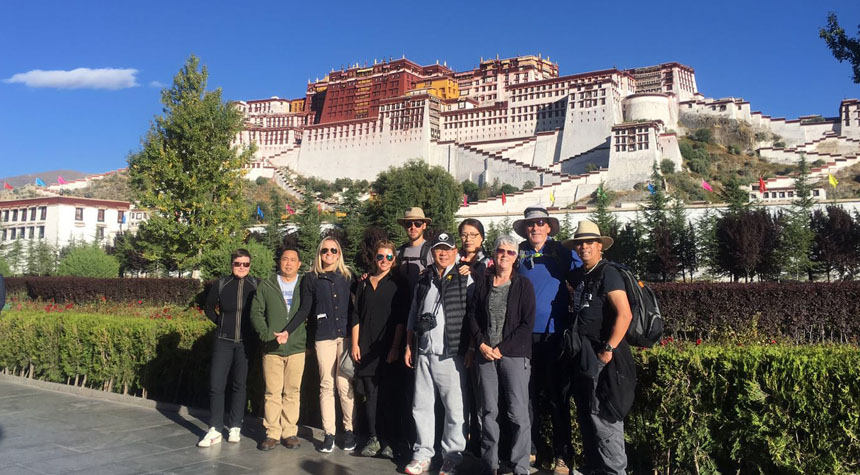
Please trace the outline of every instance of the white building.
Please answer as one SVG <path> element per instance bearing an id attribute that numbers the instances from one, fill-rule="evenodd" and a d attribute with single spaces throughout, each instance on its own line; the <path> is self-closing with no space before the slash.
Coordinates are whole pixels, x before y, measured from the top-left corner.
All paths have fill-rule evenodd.
<path id="1" fill-rule="evenodd" d="M 62 196 L 54 196 L 6 201 L 0 201 L 0 243 L 7 245 L 17 240 L 43 240 L 53 246 L 62 247 L 72 241 L 79 242 L 89 242 L 98 241 L 108 244 L 113 242 L 116 234 L 130 228 L 129 220 L 130 203 L 123 201 L 104 200 Z"/>

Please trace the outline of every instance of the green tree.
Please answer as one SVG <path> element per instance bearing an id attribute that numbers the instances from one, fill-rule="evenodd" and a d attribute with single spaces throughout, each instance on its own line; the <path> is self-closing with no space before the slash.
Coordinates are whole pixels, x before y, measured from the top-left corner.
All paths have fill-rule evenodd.
<path id="1" fill-rule="evenodd" d="M 705 268 L 708 276 L 715 277 L 723 274 L 718 261 L 718 242 L 716 236 L 716 230 L 720 217 L 719 213 L 707 207 L 702 217 L 697 220 L 696 225 L 696 232 L 697 238 L 696 250 L 698 257 L 699 265 Z"/>
<path id="2" fill-rule="evenodd" d="M 835 12 L 829 12 L 827 19 L 827 26 L 819 29 L 819 36 L 824 40 L 834 56 L 839 62 L 848 61 L 852 66 L 854 83 L 860 83 L 860 35 L 856 38 L 848 37 L 844 29 L 839 24 Z"/>
<path id="3" fill-rule="evenodd" d="M 744 183 L 738 177 L 734 176 L 724 182 L 722 190 L 720 192 L 720 197 L 728 206 L 728 212 L 734 213 L 746 211 L 750 206 L 749 195 L 745 188 L 748 185 Z"/>
<path id="4" fill-rule="evenodd" d="M 811 227 L 815 235 L 812 251 L 812 258 L 816 265 L 816 270 L 825 274 L 828 283 L 831 279 L 831 275 L 834 271 L 841 279 L 851 279 L 856 273 L 860 264 L 860 256 L 857 251 L 857 247 L 860 242 L 860 225 L 840 206 L 830 205 L 823 211 L 818 209 L 813 212 L 811 222 Z"/>
<path id="5" fill-rule="evenodd" d="M 274 271 L 274 250 L 265 244 L 249 239 L 245 242 L 238 240 L 223 243 L 217 248 L 206 249 L 201 258 L 200 273 L 203 280 L 211 280 L 231 273 L 230 262 L 231 253 L 238 248 L 245 248 L 251 255 L 250 275 L 262 279 L 266 278 L 272 275 Z"/>
<path id="6" fill-rule="evenodd" d="M 33 241 L 32 239 L 28 244 L 26 254 L 26 268 L 24 273 L 28 275 L 50 275 L 56 272 L 57 266 L 57 251 L 49 244 L 44 240 Z"/>
<path id="7" fill-rule="evenodd" d="M 0 256 L 0 275 L 5 276 L 7 277 L 12 275 L 12 272 L 9 265 L 4 257 Z"/>
<path id="8" fill-rule="evenodd" d="M 364 210 L 364 206 L 359 199 L 359 189 L 353 186 L 348 188 L 343 194 L 343 198 L 337 209 L 342 215 L 339 223 L 343 233 L 343 238 L 344 258 L 348 266 L 354 269 L 358 269 L 363 266 L 360 254 L 363 252 L 363 241 L 365 234 L 366 222 Z"/>
<path id="9" fill-rule="evenodd" d="M 588 218 L 597 225 L 602 234 L 617 240 L 620 229 L 620 224 L 616 216 L 609 211 L 609 207 L 615 197 L 615 193 L 605 189 L 605 183 L 601 182 L 594 195 L 595 203 L 595 210 Z M 607 259 L 615 261 L 617 260 L 618 249 L 613 246 L 608 250 L 604 251 L 604 255 Z"/>
<path id="10" fill-rule="evenodd" d="M 23 244 L 19 238 L 14 241 L 4 251 L 4 257 L 11 271 L 9 275 L 21 275 L 26 264 L 25 260 L 26 256 Z"/>
<path id="11" fill-rule="evenodd" d="M 788 277 L 799 281 L 803 276 L 807 276 L 813 271 L 813 263 L 810 257 L 815 235 L 810 226 L 811 210 L 814 203 L 812 196 L 813 185 L 809 182 L 809 168 L 805 155 L 801 154 L 797 175 L 794 181 L 795 193 L 796 197 L 789 210 L 781 214 L 782 235 L 780 237 L 780 246 L 777 250 L 778 257 Z"/>
<path id="12" fill-rule="evenodd" d="M 118 277 L 120 265 L 119 261 L 114 257 L 109 255 L 99 246 L 95 243 L 81 246 L 76 246 L 63 257 L 59 264 L 57 274 L 63 276 L 92 277 L 107 278 Z"/>
<path id="13" fill-rule="evenodd" d="M 497 222 L 491 222 L 486 231 L 485 247 L 489 249 L 494 245 L 499 236 L 506 235 L 513 235 L 512 221 L 507 217 L 502 220 Z"/>
<path id="14" fill-rule="evenodd" d="M 302 201 L 294 221 L 298 228 L 296 236 L 296 242 L 300 252 L 300 261 L 308 268 L 312 268 L 316 256 L 315 255 L 320 241 L 322 220 L 318 205 L 312 194 L 306 190 L 303 195 Z"/>
<path id="15" fill-rule="evenodd" d="M 145 258 L 162 262 L 168 270 L 185 270 L 197 268 L 202 253 L 205 249 L 218 247 L 237 236 L 244 221 L 241 191 L 244 183 L 242 168 L 253 154 L 253 149 L 240 149 L 230 144 L 242 127 L 242 118 L 239 111 L 222 100 L 220 89 L 206 92 L 208 74 L 206 66 L 199 68 L 199 59 L 192 55 L 174 79 L 172 87 L 162 90 L 163 115 L 156 117 L 143 142 L 142 149 L 129 157 L 129 177 L 140 205 L 152 210 L 148 220 L 138 229 Z"/>
<path id="16" fill-rule="evenodd" d="M 610 250 L 615 252 L 613 260 L 626 265 L 632 269 L 634 273 L 640 276 L 644 275 L 647 252 L 644 241 L 645 237 L 644 225 L 639 217 L 628 222 L 619 230 L 618 237 Z"/>
<path id="17" fill-rule="evenodd" d="M 432 227 L 437 230 L 453 232 L 454 226 L 454 215 L 462 202 L 463 193 L 461 185 L 455 181 L 451 175 L 441 167 L 430 167 L 425 161 L 413 160 L 400 167 L 393 167 L 379 174 L 371 187 L 378 198 L 370 203 L 368 214 L 370 223 L 384 229 L 397 241 L 405 241 L 405 231 L 395 222 L 409 208 L 414 206 L 421 207 L 428 218 L 432 219 Z"/>
<path id="18" fill-rule="evenodd" d="M 554 237 L 555 240 L 562 242 L 572 237 L 575 231 L 570 213 L 565 212 L 564 216 L 560 222 L 559 231 Z"/>

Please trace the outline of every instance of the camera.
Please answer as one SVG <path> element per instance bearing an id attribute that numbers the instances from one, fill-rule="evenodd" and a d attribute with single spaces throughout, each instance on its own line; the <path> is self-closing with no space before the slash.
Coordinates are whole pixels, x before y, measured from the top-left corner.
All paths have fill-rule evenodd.
<path id="1" fill-rule="evenodd" d="M 419 336 L 424 334 L 430 331 L 435 328 L 437 324 L 436 320 L 436 316 L 432 313 L 427 312 L 421 314 L 418 316 L 414 326 L 414 330 Z"/>

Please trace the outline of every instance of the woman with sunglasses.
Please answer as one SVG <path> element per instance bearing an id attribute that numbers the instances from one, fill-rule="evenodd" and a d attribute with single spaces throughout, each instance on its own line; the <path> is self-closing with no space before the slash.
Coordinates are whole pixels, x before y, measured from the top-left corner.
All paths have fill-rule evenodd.
<path id="1" fill-rule="evenodd" d="M 312 270 L 302 279 L 299 310 L 282 333 L 276 333 L 279 343 L 286 342 L 289 335 L 303 322 L 308 319 L 308 336 L 314 343 L 320 377 L 320 404 L 322 424 L 325 432 L 324 440 L 316 450 L 323 453 L 331 453 L 334 447 L 336 427 L 334 389 L 336 385 L 344 423 L 343 449 L 347 451 L 355 450 L 355 439 L 353 431 L 353 411 L 354 399 L 351 379 L 342 373 L 339 363 L 341 356 L 350 349 L 345 347 L 345 340 L 348 336 L 348 322 L 352 304 L 351 294 L 352 274 L 344 262 L 341 245 L 335 238 L 327 237 L 320 242 Z"/>
<path id="2" fill-rule="evenodd" d="M 227 442 L 239 443 L 242 422 L 246 401 L 246 384 L 249 357 L 253 352 L 252 343 L 255 337 L 250 322 L 250 313 L 251 305 L 258 282 L 250 274 L 251 255 L 247 250 L 239 248 L 230 255 L 231 275 L 220 278 L 217 282 L 212 284 L 208 293 L 205 308 L 206 316 L 217 325 L 213 344 L 210 371 L 210 413 L 209 430 L 199 442 L 198 447 L 208 447 L 222 442 L 222 432 L 224 427 L 225 393 L 228 377 L 232 375 L 231 385 L 232 390 L 229 416 L 227 424 L 229 428 Z"/>
<path id="3" fill-rule="evenodd" d="M 466 310 L 474 345 L 478 349 L 475 361 L 480 393 L 482 424 L 482 461 L 489 472 L 495 474 L 499 468 L 499 439 L 500 431 L 498 422 L 500 393 L 507 406 L 506 410 L 511 430 L 511 459 L 515 474 L 528 474 L 531 439 L 531 427 L 528 410 L 530 376 L 531 372 L 532 330 L 535 318 L 535 292 L 530 280 L 513 271 L 518 255 L 518 243 L 509 236 L 500 236 L 495 244 L 494 265 L 491 272 L 475 280 L 475 288 Z"/>
<path id="4" fill-rule="evenodd" d="M 357 285 L 354 311 L 351 318 L 352 332 L 351 355 L 356 364 L 355 379 L 358 387 L 365 396 L 365 409 L 368 425 L 368 441 L 360 455 L 393 458 L 394 454 L 391 445 L 396 444 L 404 435 L 404 431 L 400 430 L 399 415 L 393 408 L 397 407 L 394 391 L 400 382 L 396 376 L 393 365 L 397 360 L 401 341 L 403 337 L 405 319 L 410 305 L 408 283 L 399 273 L 391 271 L 395 263 L 396 247 L 391 241 L 383 240 L 375 244 L 374 270 Z"/>

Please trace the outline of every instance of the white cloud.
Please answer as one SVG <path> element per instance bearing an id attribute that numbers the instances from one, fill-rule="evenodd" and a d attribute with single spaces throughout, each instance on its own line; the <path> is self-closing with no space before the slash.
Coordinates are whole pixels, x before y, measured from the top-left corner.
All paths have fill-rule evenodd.
<path id="1" fill-rule="evenodd" d="M 164 88 L 166 85 L 160 82 L 161 81 L 154 80 L 149 83 L 149 86 L 155 88 Z"/>
<path id="2" fill-rule="evenodd" d="M 136 79 L 137 69 L 127 69 L 105 68 L 98 69 L 78 68 L 70 71 L 60 70 L 33 70 L 23 73 L 18 73 L 3 81 L 7 83 L 20 83 L 32 88 L 84 89 L 101 89 L 116 90 L 138 86 Z"/>

